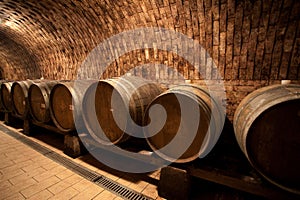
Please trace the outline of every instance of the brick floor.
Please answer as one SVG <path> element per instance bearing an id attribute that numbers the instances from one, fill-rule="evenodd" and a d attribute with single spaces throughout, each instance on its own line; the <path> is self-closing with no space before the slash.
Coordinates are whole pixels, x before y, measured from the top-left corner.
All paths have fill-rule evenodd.
<path id="1" fill-rule="evenodd" d="M 53 199 L 73 199 L 77 200 L 86 199 L 113 199 L 118 200 L 122 198 L 110 192 L 78 175 L 70 170 L 37 152 L 33 149 L 8 135 L 0 130 L 0 199 L 28 199 L 32 200 Z M 162 199 L 158 196 L 156 186 L 143 180 L 139 180 L 139 176 L 147 176 L 145 175 L 133 175 L 123 174 L 119 172 L 107 170 L 107 167 L 99 163 L 93 164 L 95 162 L 91 156 L 87 155 L 86 157 L 82 157 L 72 160 L 82 165 L 87 168 L 111 179 L 136 191 L 144 194 L 155 199 Z M 34 137 L 28 137 L 32 140 L 64 156 L 62 150 L 56 147 L 50 145 Z M 156 179 L 159 177 L 159 172 L 150 173 L 149 177 Z M 1 121 L 0 125 L 4 125 Z"/>

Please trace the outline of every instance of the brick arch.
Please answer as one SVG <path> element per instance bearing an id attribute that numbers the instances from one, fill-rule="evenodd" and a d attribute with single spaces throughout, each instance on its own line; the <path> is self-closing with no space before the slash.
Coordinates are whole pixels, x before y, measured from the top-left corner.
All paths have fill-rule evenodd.
<path id="1" fill-rule="evenodd" d="M 29 78 L 40 78 L 41 74 L 39 69 L 36 64 L 36 60 L 37 60 L 36 56 L 34 55 L 30 52 L 23 46 L 10 38 L 5 33 L 0 30 L 0 39 L 1 37 L 0 45 L 1 75 L 7 79 L 12 80 L 23 80 Z"/>
<path id="2" fill-rule="evenodd" d="M 230 111 L 229 115 L 232 115 L 236 106 L 243 97 L 253 90 L 262 86 L 280 82 L 283 79 L 290 79 L 296 82 L 300 81 L 300 1 L 296 0 L 164 0 L 96 0 L 91 1 L 83 0 L 79 1 L 71 0 L 43 0 L 39 1 L 31 0 L 23 1 L 8 0 L 0 2 L 0 15 L 1 23 L 0 30 L 6 33 L 7 38 L 22 46 L 28 52 L 36 57 L 35 62 L 37 68 L 33 67 L 28 77 L 35 76 L 34 69 L 38 69 L 44 78 L 61 79 L 76 79 L 77 71 L 81 64 L 87 56 L 99 43 L 112 36 L 127 30 L 144 27 L 163 27 L 185 34 L 196 41 L 208 51 L 227 85 Z M 18 63 L 19 56 L 9 58 L 7 76 L 16 76 L 15 70 L 20 68 L 10 63 Z M 214 76 L 213 71 L 217 69 L 208 69 L 205 79 L 214 80 L 220 78 Z M 1 58 L 6 59 L 9 55 L 13 55 L 11 50 L 4 53 Z M 201 80 L 196 77 L 188 76 L 194 82 L 200 84 Z M 119 62 L 117 67 L 125 69 L 127 64 Z M 135 62 L 133 57 L 129 56 L 130 62 Z M 17 73 L 17 78 L 22 78 L 21 73 Z M 115 53 L 111 49 L 111 54 Z"/>
<path id="3" fill-rule="evenodd" d="M 97 44 L 115 34 L 139 27 L 154 27 L 158 26 L 176 30 L 193 38 L 206 48 L 223 73 L 225 80 L 264 80 L 299 79 L 299 45 L 300 41 L 299 30 L 299 1 L 293 0 L 199 0 L 191 0 L 187 1 L 175 0 L 164 1 L 158 0 L 153 1 L 147 0 L 140 1 L 136 0 L 78 1 L 45 0 L 41 1 L 18 1 L 10 0 L 1 3 L 2 20 L 6 20 L 18 28 L 10 32 L 16 32 L 25 47 L 36 54 L 39 60 L 38 65 L 45 77 L 59 79 L 70 79 L 75 78 L 77 69 L 86 56 Z"/>

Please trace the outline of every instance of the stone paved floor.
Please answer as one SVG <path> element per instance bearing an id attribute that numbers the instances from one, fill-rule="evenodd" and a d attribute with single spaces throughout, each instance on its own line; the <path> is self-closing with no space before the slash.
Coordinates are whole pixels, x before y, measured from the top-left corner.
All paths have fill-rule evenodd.
<path id="1" fill-rule="evenodd" d="M 84 178 L 52 160 L 44 156 L 23 143 L 0 131 L 0 199 L 35 199 L 39 200 L 46 199 L 102 199 L 123 199 L 118 196 L 89 181 Z M 98 162 L 88 154 L 72 160 L 90 169 L 136 191 L 155 199 L 161 199 L 157 193 L 157 182 L 159 175 L 159 171 L 147 174 L 127 174 L 112 170 Z M 30 137 L 30 139 L 64 156 L 65 156 L 60 148 L 57 148 L 62 144 L 53 145 L 45 143 L 41 138 L 34 137 Z M 20 130 L 9 127 L 7 127 L 21 134 Z M 4 122 L 0 122 L 1 126 Z"/>

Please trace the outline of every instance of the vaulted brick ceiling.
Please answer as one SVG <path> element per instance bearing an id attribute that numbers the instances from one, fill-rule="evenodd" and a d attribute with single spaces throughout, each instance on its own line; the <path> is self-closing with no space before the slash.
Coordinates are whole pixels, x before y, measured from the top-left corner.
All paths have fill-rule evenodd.
<path id="1" fill-rule="evenodd" d="M 300 79 L 300 1 L 296 0 L 179 0 L 39 0 L 1 0 L 0 5 L 0 70 L 5 79 L 19 79 L 44 77 L 54 79 L 75 79 L 77 70 L 90 51 L 104 40 L 115 34 L 141 27 L 164 27 L 187 35 L 200 43 L 210 53 L 218 69 L 207 70 L 205 75 L 206 79 L 215 79 L 214 70 L 218 70 L 223 78 L 227 80 L 263 80 Z M 145 63 L 145 52 L 141 50 L 140 52 L 134 51 L 122 56 L 113 67 L 124 69 L 139 64 Z M 162 56 L 155 56 L 150 52 L 150 61 L 166 63 L 176 68 L 183 63 L 182 59 L 170 60 L 167 52 L 161 51 Z M 112 70 L 108 77 L 121 75 L 124 70 Z M 192 79 L 199 76 L 193 76 L 193 70 L 181 70 L 187 71 L 187 78 Z M 190 66 L 183 64 L 186 68 Z"/>

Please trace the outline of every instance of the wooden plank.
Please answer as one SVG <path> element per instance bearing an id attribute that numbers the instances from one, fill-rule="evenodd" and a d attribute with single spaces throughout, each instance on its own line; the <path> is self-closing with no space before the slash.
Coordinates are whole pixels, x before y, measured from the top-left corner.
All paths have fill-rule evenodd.
<path id="1" fill-rule="evenodd" d="M 32 124 L 33 124 L 40 127 L 47 129 L 47 130 L 55 132 L 60 134 L 65 135 L 69 134 L 71 132 L 66 132 L 62 131 L 53 125 L 41 123 L 34 120 L 31 120 Z"/>
<path id="2" fill-rule="evenodd" d="M 266 183 L 249 176 L 242 176 L 244 175 L 237 176 L 233 176 L 225 175 L 225 173 L 219 170 L 208 170 L 197 168 L 189 167 L 188 170 L 191 176 L 192 176 L 212 182 L 223 185 L 242 191 L 250 193 L 256 195 L 272 199 L 278 198 L 282 199 L 295 197 L 294 195 L 286 192 L 274 186 L 272 186 Z"/>
<path id="3" fill-rule="evenodd" d="M 127 152 L 131 152 L 124 149 L 123 150 L 123 151 L 117 149 L 117 147 L 113 145 L 114 146 L 106 145 L 102 145 L 95 141 L 95 140 L 87 138 L 85 138 L 84 141 L 85 142 L 92 146 L 97 148 L 101 148 L 102 150 L 111 152 L 124 157 L 132 159 L 149 164 L 156 166 L 164 166 L 168 163 L 162 159 L 152 152 L 147 152 L 145 151 L 141 152 L 134 152 L 134 154 L 130 154 Z"/>

